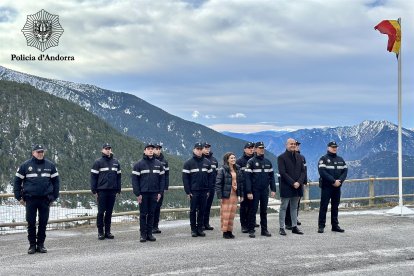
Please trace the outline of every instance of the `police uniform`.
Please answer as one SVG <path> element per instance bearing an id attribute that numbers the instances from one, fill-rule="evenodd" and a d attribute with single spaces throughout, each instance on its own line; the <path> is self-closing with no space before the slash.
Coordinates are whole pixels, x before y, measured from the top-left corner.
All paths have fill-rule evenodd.
<path id="1" fill-rule="evenodd" d="M 27 228 L 28 232 L 28 238 L 30 245 L 28 253 L 32 255 L 36 251 L 46 253 L 47 251 L 44 245 L 46 234 L 46 228 L 49 216 L 49 205 L 59 197 L 59 184 L 60 184 L 58 171 L 52 162 L 44 158 L 40 160 L 33 156 L 32 158 L 26 161 L 19 167 L 15 176 L 14 185 L 14 194 L 16 199 L 20 201 L 22 200 L 25 202 L 26 210 L 26 220 L 28 224 Z M 44 150 L 43 145 L 34 145 L 33 151 L 43 152 Z M 39 217 L 39 223 L 36 235 L 36 220 L 37 214 Z"/>
<path id="2" fill-rule="evenodd" d="M 210 190 L 209 189 L 209 194 L 206 200 L 206 204 L 203 221 L 204 225 L 203 225 L 206 230 L 212 230 L 214 229 L 210 224 L 209 222 L 212 203 L 214 199 L 215 191 L 214 185 L 213 184 Z M 203 155 L 206 159 L 210 161 L 212 171 L 211 176 L 214 180 L 214 183 L 217 176 L 218 164 L 218 163 L 217 159 L 213 156 L 213 152 L 211 152 L 207 155 L 203 154 Z M 204 147 L 208 146 L 212 146 L 206 142 L 205 141 L 204 146 Z"/>
<path id="3" fill-rule="evenodd" d="M 111 233 L 111 219 L 116 197 L 116 194 L 121 192 L 121 167 L 119 161 L 113 157 L 111 152 L 109 156 L 102 153 L 102 157 L 95 161 L 91 170 L 91 176 L 90 183 L 92 194 L 97 195 L 98 207 L 97 219 L 98 237 L 101 240 L 106 238 L 113 239 L 114 237 Z M 106 143 L 101 148 L 111 148 L 110 144 Z"/>
<path id="4" fill-rule="evenodd" d="M 262 235 L 270 236 L 267 227 L 267 210 L 269 194 L 269 186 L 272 192 L 276 192 L 276 188 L 273 168 L 271 162 L 262 155 L 256 155 L 250 159 L 247 163 L 245 171 L 246 173 L 246 186 L 247 194 L 253 193 L 253 206 L 249 214 L 249 224 L 248 229 L 250 237 L 254 237 L 255 219 L 258 207 L 260 201 L 260 222 Z M 264 147 L 263 142 L 257 142 L 255 146 L 257 147 Z"/>
<path id="5" fill-rule="evenodd" d="M 244 182 L 244 193 L 243 195 L 244 199 L 240 204 L 240 221 L 243 234 L 248 232 L 248 216 L 249 212 L 252 207 L 253 200 L 249 200 L 247 197 L 246 186 L 246 182 Z M 244 177 L 245 180 L 246 178 L 246 174 L 245 170 L 247 165 L 248 160 L 254 156 L 252 155 L 246 155 L 246 153 L 243 153 L 243 156 L 238 159 L 237 158 L 236 164 L 240 166 L 242 172 Z M 247 148 L 254 147 L 254 143 L 250 142 L 246 143 L 244 148 L 246 149 Z"/>
<path id="6" fill-rule="evenodd" d="M 193 153 L 193 157 L 186 161 L 183 166 L 182 177 L 184 187 L 186 195 L 191 195 L 190 200 L 190 223 L 192 235 L 194 237 L 201 236 L 205 236 L 203 229 L 203 220 L 206 201 L 208 191 L 212 189 L 213 183 L 212 171 L 210 162 L 202 155 L 199 157 Z M 196 143 L 194 148 L 203 148 L 203 143 Z"/>
<path id="7" fill-rule="evenodd" d="M 153 230 L 152 233 L 161 233 L 161 229 L 160 231 L 159 228 L 160 212 L 164 197 L 164 192 L 163 193 L 162 191 L 160 200 L 157 203 L 155 211 L 154 216 Z M 168 190 L 169 186 L 169 167 L 168 162 L 165 158 L 163 154 L 161 152 L 159 156 L 155 156 L 155 158 L 161 162 L 164 168 L 165 174 L 165 178 L 164 176 L 165 181 L 164 186 L 164 191 L 165 191 Z M 157 144 L 155 147 L 162 148 L 162 146 Z"/>
<path id="8" fill-rule="evenodd" d="M 156 240 L 152 233 L 154 218 L 154 213 L 157 205 L 158 195 L 163 193 L 165 182 L 165 172 L 162 163 L 154 157 L 151 157 L 144 154 L 142 159 L 134 165 L 132 173 L 132 180 L 133 192 L 137 197 L 142 196 L 141 203 L 139 204 L 140 216 L 140 233 L 141 237 L 139 241 L 144 242 L 147 240 L 152 241 Z M 153 147 L 155 146 L 151 144 L 147 144 L 144 148 Z"/>
<path id="9" fill-rule="evenodd" d="M 338 214 L 338 208 L 340 201 L 341 191 L 341 187 L 347 176 L 348 168 L 343 158 L 334 153 L 328 151 L 326 155 L 322 156 L 319 160 L 318 169 L 320 176 L 321 197 L 318 224 L 318 232 L 323 233 L 326 221 L 326 215 L 329 203 L 331 200 L 331 218 L 332 230 L 338 232 L 343 232 L 344 230 L 339 227 Z M 336 180 L 340 180 L 341 184 L 338 188 L 333 186 Z M 327 147 L 337 147 L 336 142 L 330 142 Z"/>

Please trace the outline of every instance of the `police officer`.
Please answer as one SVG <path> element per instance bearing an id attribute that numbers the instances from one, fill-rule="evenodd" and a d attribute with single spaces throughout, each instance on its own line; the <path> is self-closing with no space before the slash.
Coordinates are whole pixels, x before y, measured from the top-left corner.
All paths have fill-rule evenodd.
<path id="1" fill-rule="evenodd" d="M 248 216 L 250 209 L 251 211 L 253 201 L 248 199 L 246 190 L 245 181 L 244 184 L 244 188 L 243 186 L 244 194 L 244 199 L 240 204 L 240 221 L 241 225 L 242 233 L 248 233 Z M 237 165 L 240 166 L 241 170 L 243 173 L 244 179 L 246 179 L 246 174 L 245 170 L 247 165 L 248 160 L 253 157 L 254 151 L 254 143 L 252 142 L 247 142 L 244 147 L 244 149 L 243 156 L 239 158 L 236 162 Z"/>
<path id="2" fill-rule="evenodd" d="M 15 176 L 14 185 L 14 193 L 15 197 L 22 205 L 26 207 L 26 216 L 28 235 L 30 246 L 28 250 L 28 254 L 34 254 L 36 251 L 42 253 L 48 253 L 44 244 L 46 236 L 46 228 L 49 216 L 49 208 L 52 202 L 56 200 L 59 196 L 59 174 L 54 164 L 44 157 L 45 148 L 38 144 L 33 146 L 32 151 L 32 158 L 20 165 Z M 36 235 L 36 218 L 38 214 L 39 222 Z"/>
<path id="3" fill-rule="evenodd" d="M 303 163 L 305 171 L 305 177 L 303 183 L 303 185 L 307 185 L 308 181 L 307 176 L 307 165 L 305 157 L 300 153 L 300 142 L 296 140 L 296 151 L 301 159 Z M 292 230 L 292 223 L 290 211 L 290 201 L 289 203 L 286 210 L 285 225 L 287 230 Z M 298 226 L 302 224 L 301 223 L 298 218 L 300 206 L 300 202 L 301 198 L 300 197 L 298 201 L 297 212 L 297 224 Z"/>
<path id="4" fill-rule="evenodd" d="M 169 169 L 168 162 L 165 158 L 162 152 L 162 145 L 160 144 L 156 144 L 154 150 L 154 154 L 155 158 L 161 162 L 164 168 L 165 174 L 165 178 L 164 190 L 161 194 L 161 198 L 160 199 L 157 203 L 156 209 L 154 215 L 154 221 L 152 233 L 157 234 L 161 233 L 161 231 L 159 228 L 160 212 L 164 197 L 164 193 L 169 187 Z"/>
<path id="5" fill-rule="evenodd" d="M 263 236 L 270 237 L 271 235 L 268 230 L 267 225 L 267 210 L 269 194 L 269 186 L 271 190 L 271 196 L 274 197 L 276 190 L 273 167 L 270 161 L 263 156 L 265 151 L 263 142 L 257 142 L 255 145 L 256 151 L 256 155 L 249 160 L 245 169 L 246 175 L 246 183 L 247 197 L 249 200 L 253 200 L 253 206 L 249 214 L 249 238 L 255 238 L 255 219 L 257 210 L 260 202 L 260 217 L 261 235 Z"/>
<path id="6" fill-rule="evenodd" d="M 152 232 L 154 220 L 154 214 L 158 200 L 159 201 L 164 190 L 165 178 L 165 172 L 162 163 L 154 157 L 154 149 L 155 147 L 153 143 L 148 143 L 145 145 L 143 158 L 134 165 L 132 173 L 132 179 L 133 191 L 139 204 L 140 216 L 140 242 L 153 241 L 157 239 L 153 236 Z"/>
<path id="7" fill-rule="evenodd" d="M 327 154 L 321 157 L 318 164 L 318 169 L 320 177 L 321 196 L 318 223 L 318 233 L 323 233 L 324 231 L 326 220 L 326 215 L 329 203 L 331 200 L 331 217 L 332 231 L 343 233 L 345 230 L 339 227 L 338 214 L 338 208 L 340 201 L 341 191 L 341 187 L 347 176 L 348 168 L 343 158 L 337 155 L 338 144 L 334 141 L 328 142 L 328 149 Z"/>
<path id="8" fill-rule="evenodd" d="M 203 229 L 206 230 L 214 230 L 214 227 L 211 226 L 209 222 L 212 203 L 214 199 L 215 191 L 215 185 L 212 185 L 211 189 L 209 191 L 208 196 L 206 200 L 206 205 L 204 215 L 203 224 L 204 222 Z M 204 142 L 203 146 L 203 156 L 210 161 L 212 171 L 211 176 L 214 180 L 214 182 L 217 176 L 218 164 L 218 163 L 217 159 L 213 156 L 213 152 L 211 150 L 211 146 L 208 142 Z"/>
<path id="9" fill-rule="evenodd" d="M 186 161 L 183 166 L 182 177 L 185 192 L 190 202 L 190 219 L 191 233 L 192 237 L 198 237 L 196 236 L 204 237 L 203 224 L 204 211 L 208 194 L 213 185 L 213 181 L 211 163 L 203 156 L 202 151 L 204 146 L 200 141 L 194 144 L 193 157 Z"/>
<path id="10" fill-rule="evenodd" d="M 90 187 L 98 202 L 97 226 L 98 230 L 98 240 L 110 239 L 114 239 L 114 235 L 111 234 L 111 219 L 116 197 L 121 191 L 121 167 L 119 161 L 113 157 L 112 148 L 109 143 L 104 143 L 101 151 L 102 157 L 96 160 L 93 165 L 91 171 Z"/>

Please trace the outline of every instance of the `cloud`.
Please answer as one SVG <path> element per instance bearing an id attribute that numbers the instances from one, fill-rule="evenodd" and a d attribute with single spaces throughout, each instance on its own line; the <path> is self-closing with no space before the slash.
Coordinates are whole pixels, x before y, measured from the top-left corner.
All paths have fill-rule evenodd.
<path id="1" fill-rule="evenodd" d="M 212 115 L 206 114 L 208 115 L 204 115 L 204 118 L 209 119 L 215 119 L 218 117 L 214 115 Z"/>
<path id="2" fill-rule="evenodd" d="M 194 112 L 193 110 L 191 117 L 192 115 L 192 118 L 196 119 L 200 116 L 200 112 L 196 110 Z"/>
<path id="3" fill-rule="evenodd" d="M 229 115 L 229 118 L 247 118 L 247 116 L 243 113 L 237 113 Z"/>

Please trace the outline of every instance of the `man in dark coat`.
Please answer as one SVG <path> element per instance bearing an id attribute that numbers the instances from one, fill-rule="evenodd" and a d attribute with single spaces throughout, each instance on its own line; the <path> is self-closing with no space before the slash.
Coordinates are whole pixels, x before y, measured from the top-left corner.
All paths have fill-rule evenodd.
<path id="1" fill-rule="evenodd" d="M 305 169 L 305 179 L 303 184 L 306 185 L 307 185 L 308 181 L 307 176 L 307 165 L 305 157 L 300 153 L 300 142 L 296 140 L 296 151 L 302 159 Z M 291 230 L 292 230 L 292 224 L 290 212 L 290 203 L 289 203 L 286 210 L 286 214 L 285 223 L 286 229 Z M 301 224 L 299 220 L 300 198 L 301 199 L 300 197 L 298 202 L 297 217 L 297 225 L 301 225 Z"/>
<path id="2" fill-rule="evenodd" d="M 290 137 L 286 143 L 286 151 L 278 157 L 278 168 L 280 176 L 280 181 L 279 185 L 280 189 L 281 204 L 280 208 L 279 217 L 280 230 L 279 231 L 280 235 L 286 235 L 285 229 L 285 217 L 288 204 L 290 203 L 290 211 L 292 222 L 292 233 L 297 234 L 303 234 L 297 226 L 297 208 L 299 199 L 303 194 L 303 185 L 305 177 L 305 171 L 302 159 L 296 151 L 296 141 Z"/>

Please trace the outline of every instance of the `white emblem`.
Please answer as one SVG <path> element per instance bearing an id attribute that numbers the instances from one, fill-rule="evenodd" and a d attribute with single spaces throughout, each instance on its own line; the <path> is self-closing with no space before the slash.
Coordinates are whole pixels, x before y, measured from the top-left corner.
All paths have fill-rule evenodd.
<path id="1" fill-rule="evenodd" d="M 323 164 L 323 160 L 321 160 L 320 159 L 319 164 Z"/>
<path id="2" fill-rule="evenodd" d="M 30 171 L 32 171 L 33 169 L 30 165 L 28 169 Z"/>
<path id="3" fill-rule="evenodd" d="M 258 168 L 259 164 L 257 161 L 255 164 Z"/>
<path id="4" fill-rule="evenodd" d="M 330 163 L 332 161 L 329 159 L 327 159 L 327 163 Z"/>

